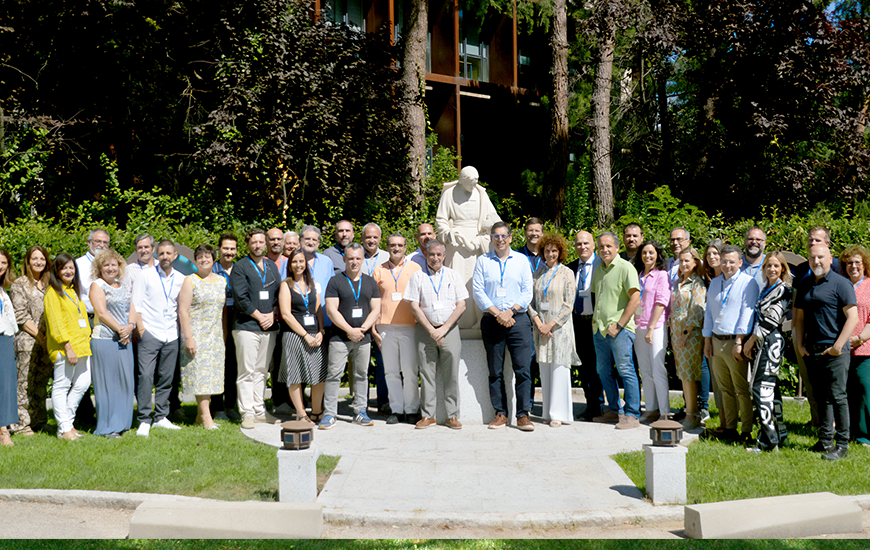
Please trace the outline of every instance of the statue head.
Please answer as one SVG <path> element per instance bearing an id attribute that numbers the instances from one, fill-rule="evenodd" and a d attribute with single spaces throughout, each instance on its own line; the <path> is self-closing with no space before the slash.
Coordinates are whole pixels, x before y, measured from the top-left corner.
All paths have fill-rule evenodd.
<path id="1" fill-rule="evenodd" d="M 479 181 L 479 175 L 477 170 L 471 166 L 467 166 L 461 169 L 459 179 L 459 183 L 467 192 L 471 192 Z"/>

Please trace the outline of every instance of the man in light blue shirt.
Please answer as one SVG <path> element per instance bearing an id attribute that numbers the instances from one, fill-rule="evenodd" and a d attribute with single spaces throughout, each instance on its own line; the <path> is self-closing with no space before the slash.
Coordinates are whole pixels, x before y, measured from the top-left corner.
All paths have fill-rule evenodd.
<path id="1" fill-rule="evenodd" d="M 740 271 L 742 261 L 740 249 L 733 245 L 726 245 L 720 251 L 722 275 L 713 279 L 707 293 L 707 305 L 702 333 L 705 339 L 705 355 L 710 362 L 710 367 L 722 397 L 721 428 L 705 432 L 706 436 L 730 440 L 748 440 L 751 436 L 753 417 L 751 395 L 748 380 L 748 364 L 743 354 L 742 342 L 751 332 L 754 319 L 754 309 L 759 293 L 759 289 L 753 278 Z M 741 423 L 742 434 L 738 435 L 737 428 L 738 412 Z"/>
<path id="2" fill-rule="evenodd" d="M 753 226 L 745 235 L 743 264 L 741 267 L 741 271 L 754 278 L 759 287 L 759 292 L 763 289 L 766 283 L 762 267 L 765 257 L 766 234 L 759 226 Z"/>
<path id="3" fill-rule="evenodd" d="M 481 335 L 487 355 L 491 401 L 496 414 L 495 418 L 489 425 L 490 430 L 500 428 L 507 424 L 507 398 L 503 376 L 505 349 L 510 353 L 515 376 L 515 389 L 517 404 L 517 427 L 523 431 L 533 431 L 534 427 L 529 417 L 530 405 L 530 367 L 532 342 L 531 321 L 525 313 L 532 299 L 533 283 L 532 272 L 526 257 L 510 248 L 511 238 L 510 226 L 500 220 L 491 226 L 491 237 L 493 248 L 489 253 L 478 257 L 472 281 L 473 297 L 483 314 L 481 321 Z"/>

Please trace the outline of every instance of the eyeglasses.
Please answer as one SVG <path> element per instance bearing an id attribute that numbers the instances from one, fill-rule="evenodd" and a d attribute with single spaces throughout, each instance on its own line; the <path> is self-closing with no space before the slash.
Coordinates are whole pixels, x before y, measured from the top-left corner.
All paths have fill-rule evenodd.
<path id="1" fill-rule="evenodd" d="M 671 238 L 670 237 L 669 242 L 673 243 L 682 242 L 688 240 L 688 239 L 680 237 L 681 238 Z"/>
<path id="2" fill-rule="evenodd" d="M 757 242 L 762 243 L 760 242 L 765 242 L 766 239 L 764 238 L 747 238 L 746 241 L 749 242 Z"/>
<path id="3" fill-rule="evenodd" d="M 501 241 L 502 240 L 507 240 L 511 237 L 507 234 L 492 234 L 491 236 L 493 240 Z"/>
<path id="4" fill-rule="evenodd" d="M 400 243 L 393 243 L 388 245 L 389 248 L 403 248 L 407 245 Z"/>

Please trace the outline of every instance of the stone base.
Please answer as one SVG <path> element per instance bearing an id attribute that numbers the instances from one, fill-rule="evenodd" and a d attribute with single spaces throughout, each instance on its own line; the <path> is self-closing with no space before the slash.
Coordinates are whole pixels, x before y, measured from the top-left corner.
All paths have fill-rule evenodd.
<path id="1" fill-rule="evenodd" d="M 489 391 L 489 373 L 485 349 L 481 339 L 463 339 L 459 368 L 460 421 L 464 424 L 487 424 L 495 418 L 495 412 L 491 403 Z M 509 423 L 515 424 L 516 403 L 514 381 L 514 375 L 509 354 L 506 354 L 504 370 L 504 381 L 509 402 L 508 413 L 508 419 Z M 442 388 L 439 383 L 437 390 L 436 422 L 442 423 L 447 420 Z"/>
<path id="2" fill-rule="evenodd" d="M 291 450 L 279 449 L 277 453 L 279 473 L 279 487 L 278 494 L 280 502 L 308 503 L 316 501 L 317 495 L 316 479 L 317 475 L 317 460 L 321 453 L 313 443 L 310 448 L 302 450 Z"/>
<path id="3" fill-rule="evenodd" d="M 188 501 L 144 501 L 136 510 L 130 522 L 129 538 L 134 539 L 282 539 L 321 538 L 323 523 L 322 505 L 317 504 L 297 504 L 251 501 L 241 502 L 203 501 L 192 503 Z"/>
<path id="4" fill-rule="evenodd" d="M 685 506 L 685 535 L 690 538 L 700 539 L 737 538 L 795 538 L 816 536 L 825 534 L 862 533 L 862 508 L 847 497 L 842 497 L 828 492 L 814 493 L 720 502 Z"/>
<path id="5" fill-rule="evenodd" d="M 687 497 L 686 472 L 686 459 L 688 448 L 681 446 L 670 447 L 654 446 L 650 444 L 644 444 L 645 457 L 646 489 L 650 499 L 655 504 L 685 504 Z"/>

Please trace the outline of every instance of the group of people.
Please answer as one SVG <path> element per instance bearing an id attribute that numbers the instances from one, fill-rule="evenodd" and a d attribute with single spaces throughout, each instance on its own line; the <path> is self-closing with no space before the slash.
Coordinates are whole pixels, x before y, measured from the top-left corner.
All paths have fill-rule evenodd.
<path id="1" fill-rule="evenodd" d="M 91 231 L 86 255 L 76 259 L 62 252 L 53 259 L 40 245 L 26 250 L 21 277 L 14 277 L 10 255 L 0 249 L 0 288 L 0 326 L 0 443 L 11 444 L 10 432 L 26 435 L 44 428 L 46 387 L 53 376 L 52 397 L 59 438 L 76 439 L 75 411 L 92 384 L 98 420 L 94 433 L 114 438 L 131 429 L 135 394 L 139 436 L 148 436 L 151 428 L 181 429 L 168 418 L 179 387 L 197 398 L 196 424 L 218 430 L 215 420 L 237 414 L 246 430 L 259 422 L 276 423 L 282 411 L 330 430 L 337 422 L 339 386 L 346 369 L 353 394 L 353 424 L 372 426 L 368 412 L 369 366 L 375 362 L 378 407 L 389 425 L 405 421 L 422 430 L 436 424 L 436 390 L 441 388 L 447 428 L 461 429 L 459 393 L 460 317 L 474 308 L 486 354 L 494 430 L 508 424 L 508 400 L 504 374 L 505 356 L 510 355 L 516 386 L 516 426 L 532 432 L 533 366 L 541 375 L 543 421 L 555 428 L 574 419 L 570 369 L 578 365 L 587 404 L 582 419 L 630 429 L 671 415 L 665 359 L 669 345 L 685 399 L 684 429 L 698 429 L 709 416 L 707 400 L 712 388 L 722 423 L 704 436 L 749 443 L 758 452 L 776 449 L 787 441 L 777 377 L 786 346 L 782 324 L 792 316 L 792 336 L 820 437 L 815 449 L 832 461 L 844 457 L 851 437 L 867 444 L 870 419 L 870 288 L 862 285 L 870 270 L 870 256 L 862 246 L 848 247 L 838 261 L 831 256 L 829 231 L 821 227 L 810 229 L 806 262 L 791 269 L 784 252 L 765 252 L 765 232 L 756 226 L 747 232 L 743 249 L 714 240 L 700 254 L 684 227 L 671 230 L 668 254 L 635 223 L 624 227 L 621 241 L 616 233 L 577 232 L 573 245 L 579 258 L 565 266 L 568 243 L 558 234 L 544 234 L 542 221 L 533 217 L 524 225 L 525 245 L 513 251 L 511 226 L 499 220 L 491 225 L 489 251 L 476 256 L 471 285 L 445 263 L 448 249 L 426 222 L 417 228 L 417 250 L 410 254 L 404 235 L 388 235 L 383 251 L 381 228 L 372 222 L 363 227 L 361 243 L 354 242 L 356 228 L 346 219 L 336 223 L 335 244 L 320 253 L 321 230 L 307 225 L 299 232 L 251 228 L 244 237 L 248 255 L 238 260 L 238 237 L 224 233 L 215 247 L 205 244 L 193 250 L 194 266 L 186 277 L 176 269 L 176 244 L 141 234 L 135 241 L 135 260 L 128 264 L 112 247 L 104 230 Z M 264 394 L 271 375 L 276 416 L 266 411 Z M 755 417 L 761 424 L 756 442 L 750 437 Z M 310 410 L 305 404 L 303 386 L 310 386 Z"/>

